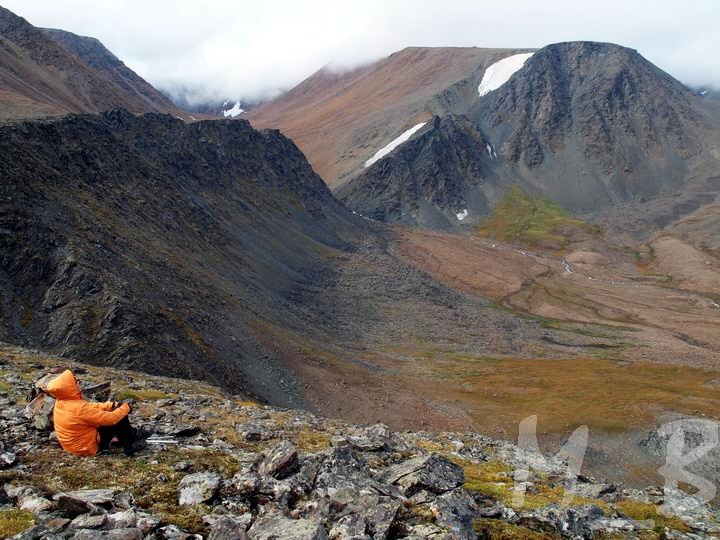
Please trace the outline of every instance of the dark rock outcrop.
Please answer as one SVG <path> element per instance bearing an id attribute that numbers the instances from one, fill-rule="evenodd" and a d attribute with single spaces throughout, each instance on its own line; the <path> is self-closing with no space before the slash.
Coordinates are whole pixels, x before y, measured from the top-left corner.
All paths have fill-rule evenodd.
<path id="1" fill-rule="evenodd" d="M 253 387 L 257 393 L 291 403 L 293 389 L 276 387 L 271 354 L 266 348 L 262 320 L 287 323 L 308 319 L 302 299 L 296 300 L 298 287 L 328 270 L 327 251 L 348 248 L 347 238 L 364 223 L 340 206 L 294 144 L 276 131 L 258 132 L 245 121 L 216 121 L 187 124 L 170 116 L 150 114 L 140 117 L 118 110 L 100 115 L 71 116 L 64 119 L 13 124 L 0 128 L 0 222 L 0 340 L 39 344 L 56 352 L 106 364 L 214 380 L 229 387 Z"/>

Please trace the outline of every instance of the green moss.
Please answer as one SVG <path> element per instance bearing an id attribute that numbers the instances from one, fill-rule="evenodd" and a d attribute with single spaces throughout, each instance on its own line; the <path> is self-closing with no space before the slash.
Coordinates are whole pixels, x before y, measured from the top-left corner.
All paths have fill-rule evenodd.
<path id="1" fill-rule="evenodd" d="M 162 391 L 153 389 L 149 389 L 145 390 L 127 390 L 121 391 L 116 395 L 116 399 L 120 401 L 125 400 L 132 399 L 136 401 L 153 401 L 161 399 L 166 399 L 172 397 L 172 396 Z"/>
<path id="2" fill-rule="evenodd" d="M 315 452 L 330 448 L 330 442 L 329 435 L 324 432 L 306 430 L 300 430 L 295 438 L 295 443 L 298 449 L 305 452 Z"/>
<path id="3" fill-rule="evenodd" d="M 0 511 L 0 538 L 7 538 L 32 527 L 35 522 L 34 515 L 28 511 L 17 509 L 4 509 Z"/>
<path id="4" fill-rule="evenodd" d="M 500 460 L 495 459 L 479 464 L 465 460 L 455 459 L 454 461 L 463 467 L 465 474 L 465 483 L 463 487 L 469 491 L 486 496 L 519 510 L 530 510 L 544 507 L 550 504 L 562 504 L 565 491 L 562 487 L 550 486 L 540 483 L 534 484 L 532 492 L 526 492 L 521 505 L 516 505 L 514 501 L 514 482 L 511 476 L 512 469 Z M 607 506 L 603 501 L 576 497 L 570 503 L 571 507 L 586 504 L 594 504 L 606 511 Z"/>
<path id="5" fill-rule="evenodd" d="M 498 519 L 479 519 L 474 522 L 474 528 L 480 539 L 505 540 L 551 540 L 559 537 L 543 532 L 537 532 L 521 526 L 513 525 Z"/>
<path id="6" fill-rule="evenodd" d="M 202 520 L 202 516 L 212 513 L 212 508 L 203 504 L 199 504 L 191 506 L 179 506 L 176 504 L 159 504 L 153 509 L 159 516 L 165 522 L 176 525 L 193 533 L 204 534 L 208 533 L 207 529 Z"/>
<path id="7" fill-rule="evenodd" d="M 479 225 L 476 231 L 479 236 L 491 237 L 510 242 L 519 242 L 534 247 L 542 247 L 554 249 L 563 249 L 569 242 L 572 234 L 579 231 L 595 235 L 603 234 L 599 227 L 570 217 L 561 207 L 535 194 L 529 194 L 514 186 L 508 191 L 503 199 L 496 205 L 490 218 Z"/>
<path id="8" fill-rule="evenodd" d="M 614 504 L 615 509 L 629 518 L 636 520 L 653 520 L 655 523 L 654 530 L 660 532 L 666 528 L 673 529 L 682 532 L 688 532 L 689 528 L 685 522 L 675 516 L 666 516 L 658 511 L 658 506 L 653 504 L 639 501 L 629 500 L 624 500 Z"/>
<path id="9" fill-rule="evenodd" d="M 0 393 L 10 393 L 12 386 L 11 384 L 4 381 L 0 381 Z"/>

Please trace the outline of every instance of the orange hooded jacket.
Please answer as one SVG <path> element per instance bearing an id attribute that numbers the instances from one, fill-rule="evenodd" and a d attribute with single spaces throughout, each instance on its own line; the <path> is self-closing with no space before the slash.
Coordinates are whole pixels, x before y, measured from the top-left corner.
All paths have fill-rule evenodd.
<path id="1" fill-rule="evenodd" d="M 91 403 L 82 399 L 81 392 L 74 375 L 71 370 L 66 370 L 48 384 L 45 391 L 58 401 L 55 402 L 53 415 L 55 431 L 63 449 L 78 456 L 88 456 L 97 454 L 99 444 L 98 427 L 114 425 L 130 412 L 129 406 L 124 403 L 119 407 L 113 410 L 114 403 Z"/>

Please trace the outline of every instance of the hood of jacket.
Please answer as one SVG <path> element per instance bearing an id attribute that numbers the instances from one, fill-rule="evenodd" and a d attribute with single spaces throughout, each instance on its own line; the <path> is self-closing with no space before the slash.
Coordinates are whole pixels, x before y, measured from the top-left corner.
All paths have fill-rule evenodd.
<path id="1" fill-rule="evenodd" d="M 46 392 L 56 399 L 61 400 L 68 400 L 81 399 L 81 394 L 74 375 L 71 370 L 65 370 L 64 372 L 49 382 L 46 388 Z"/>

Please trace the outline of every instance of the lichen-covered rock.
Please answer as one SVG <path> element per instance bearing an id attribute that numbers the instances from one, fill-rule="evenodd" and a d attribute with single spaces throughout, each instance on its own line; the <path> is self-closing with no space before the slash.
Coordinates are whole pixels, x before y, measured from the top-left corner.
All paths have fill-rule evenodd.
<path id="1" fill-rule="evenodd" d="M 475 538 L 473 527 L 473 521 L 478 518 L 479 510 L 477 504 L 471 496 L 463 489 L 458 488 L 436 497 L 430 505 L 431 510 L 436 517 L 435 523 L 439 526 L 454 534 L 459 538 Z"/>
<path id="2" fill-rule="evenodd" d="M 306 519 L 291 519 L 281 515 L 272 515 L 268 516 L 263 516 L 257 519 L 248 532 L 249 537 L 253 540 L 326 540 L 328 537 L 324 528 L 321 524 L 310 521 Z"/>
<path id="3" fill-rule="evenodd" d="M 246 531 L 247 525 L 247 520 L 226 516 L 220 516 L 213 520 L 210 526 L 210 533 L 207 538 L 210 540 L 244 540 L 248 538 Z"/>
<path id="4" fill-rule="evenodd" d="M 221 479 L 219 475 L 214 473 L 198 473 L 185 476 L 181 481 L 178 490 L 179 505 L 192 505 L 207 502 L 213 499 L 217 493 L 220 487 Z"/>
<path id="5" fill-rule="evenodd" d="M 266 452 L 266 457 L 260 464 L 258 468 L 258 474 L 261 476 L 269 476 L 280 479 L 294 471 L 298 464 L 298 454 L 296 449 L 292 443 L 284 440 L 279 443 Z"/>

